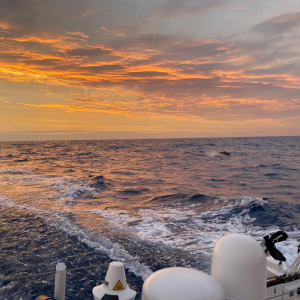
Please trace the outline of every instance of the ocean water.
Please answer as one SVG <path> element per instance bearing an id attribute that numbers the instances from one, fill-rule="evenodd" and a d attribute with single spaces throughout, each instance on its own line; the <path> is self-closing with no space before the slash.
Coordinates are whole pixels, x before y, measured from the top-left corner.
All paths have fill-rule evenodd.
<path id="1" fill-rule="evenodd" d="M 300 137 L 272 137 L 266 138 L 175 139 L 163 140 L 72 141 L 0 143 L 0 299 L 33 299 L 40 294 L 53 295 L 55 264 L 63 261 L 69 270 L 67 277 L 67 299 L 93 299 L 91 291 L 94 286 L 103 283 L 106 271 L 105 264 L 115 260 L 137 260 L 125 264 L 128 283 L 137 291 L 139 300 L 143 282 L 151 273 L 164 267 L 177 266 L 192 267 L 209 273 L 213 247 L 219 238 L 229 233 L 245 233 L 259 240 L 266 234 L 281 229 L 288 231 L 300 231 Z M 277 246 L 287 258 L 287 266 L 296 256 L 299 240 L 289 240 Z M 222 155 L 222 151 L 230 152 L 230 156 Z"/>

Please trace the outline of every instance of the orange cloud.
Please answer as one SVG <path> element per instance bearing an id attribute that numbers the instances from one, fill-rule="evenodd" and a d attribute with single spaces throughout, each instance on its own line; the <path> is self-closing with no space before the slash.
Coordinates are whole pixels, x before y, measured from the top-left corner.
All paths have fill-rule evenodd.
<path id="1" fill-rule="evenodd" d="M 52 34 L 48 32 L 41 32 L 37 34 L 22 34 L 5 39 L 5 43 L 0 48 L 0 78 L 13 82 L 41 83 L 54 93 L 62 86 L 70 93 L 64 97 L 66 103 L 24 103 L 24 105 L 34 107 L 55 108 L 70 112 L 80 111 L 85 112 L 105 112 L 139 117 L 139 116 L 163 114 L 183 118 L 197 118 L 203 120 L 222 118 L 224 114 L 221 110 L 232 111 L 231 115 L 237 115 L 236 110 L 240 109 L 242 117 L 257 118 L 246 110 L 250 107 L 259 107 L 264 111 L 279 111 L 297 107 L 297 101 L 291 100 L 285 103 L 271 94 L 260 96 L 258 90 L 268 86 L 280 89 L 298 89 L 300 78 L 296 75 L 268 71 L 273 66 L 265 64 L 266 72 L 262 73 L 253 53 L 249 53 L 243 48 L 221 40 L 211 39 L 185 41 L 168 38 L 167 43 L 162 36 L 147 36 L 137 35 L 131 38 L 120 32 L 114 32 L 105 27 L 101 27 L 102 32 L 111 34 L 126 41 L 125 46 L 116 44 L 90 43 L 90 36 L 82 31 L 67 31 L 63 34 Z M 109 97 L 100 97 L 101 93 L 110 91 Z M 77 88 L 76 98 L 71 90 Z M 88 90 L 92 97 L 84 97 Z M 10 31 L 9 25 L 0 25 Z"/>
<path id="2" fill-rule="evenodd" d="M 93 103 L 89 102 L 82 104 L 79 105 L 73 104 L 68 105 L 66 104 L 49 103 L 43 104 L 21 103 L 18 104 L 22 105 L 40 108 L 53 108 L 62 109 L 69 113 L 78 112 L 94 112 L 92 113 L 98 112 L 118 114 L 122 114 L 132 116 L 132 114 L 118 106 L 118 104 L 112 103 L 108 101 L 104 101 L 101 103 Z"/>
<path id="3" fill-rule="evenodd" d="M 19 37 L 11 38 L 12 41 L 23 42 L 33 42 L 43 44 L 54 44 L 60 42 L 61 42 L 61 40 L 60 38 L 56 38 L 52 36 L 31 36 L 26 35 Z"/>
<path id="4" fill-rule="evenodd" d="M 8 22 L 7 22 L 0 20 L 0 29 L 7 31 L 10 30 L 15 29 L 19 29 L 22 27 L 14 25 Z"/>

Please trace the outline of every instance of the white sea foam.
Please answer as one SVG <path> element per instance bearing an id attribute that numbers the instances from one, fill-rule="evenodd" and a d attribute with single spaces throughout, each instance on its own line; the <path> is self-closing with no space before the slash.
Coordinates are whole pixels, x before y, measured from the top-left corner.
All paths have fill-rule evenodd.
<path id="1" fill-rule="evenodd" d="M 2 195 L 0 195 L 0 204 L 1 206 L 12 207 L 15 205 L 14 201 L 11 201 L 13 200 L 7 198 L 6 196 Z"/>
<path id="2" fill-rule="evenodd" d="M 131 215 L 122 210 L 111 209 L 101 210 L 97 209 L 92 211 L 108 221 L 110 226 L 120 228 L 133 232 L 140 240 L 144 240 L 187 251 L 193 251 L 193 253 L 205 253 L 210 255 L 214 246 L 219 239 L 225 235 L 231 233 L 241 233 L 249 235 L 259 240 L 265 235 L 271 232 L 279 230 L 277 227 L 270 227 L 266 229 L 251 224 L 256 220 L 249 215 L 252 206 L 264 206 L 266 201 L 260 198 L 246 197 L 236 198 L 234 202 L 228 200 L 224 202 L 232 203 L 197 215 L 195 210 L 166 207 L 143 209 L 138 210 L 136 214 Z M 286 256 L 289 264 L 295 259 L 297 246 L 297 242 L 293 241 L 289 241 L 286 247 L 281 247 L 282 251 Z"/>
<path id="3" fill-rule="evenodd" d="M 69 205 L 72 201 L 83 196 L 84 198 L 92 197 L 98 194 L 98 189 L 94 187 L 89 185 L 86 181 L 80 179 L 76 179 L 71 177 L 65 177 L 44 175 L 36 174 L 31 170 L 23 169 L 10 169 L 8 170 L 0 170 L 0 175 L 4 175 L 8 176 L 8 180 L 11 182 L 24 184 L 28 185 L 28 183 L 34 183 L 35 186 L 42 188 L 54 188 L 54 192 L 53 194 L 56 199 L 68 202 Z M 15 176 L 17 175 L 24 175 L 22 176 Z M 55 193 L 56 189 L 57 193 Z"/>
<path id="4" fill-rule="evenodd" d="M 108 221 L 110 226 L 130 232 L 135 235 L 138 239 L 147 241 L 155 244 L 158 243 L 166 246 L 196 253 L 205 253 L 210 255 L 214 246 L 218 239 L 227 234 L 232 233 L 242 233 L 250 235 L 259 240 L 266 234 L 280 229 L 276 227 L 270 227 L 266 229 L 252 225 L 254 219 L 249 216 L 249 211 L 253 205 L 264 205 L 265 201 L 259 198 L 245 197 L 241 197 L 236 199 L 233 203 L 199 214 L 193 210 L 167 207 L 143 209 L 139 209 L 137 213 L 132 215 L 121 209 L 115 209 L 111 208 L 103 210 L 97 209 L 89 212 L 95 213 Z M 76 236 L 82 242 L 94 249 L 102 252 L 106 254 L 113 260 L 128 260 L 134 258 L 120 245 L 111 241 L 107 238 L 80 227 L 61 214 L 53 213 L 51 219 L 55 217 L 56 221 L 48 223 L 72 236 Z M 0 205 L 7 207 L 15 207 L 19 209 L 27 209 L 41 216 L 48 222 L 49 218 L 49 214 L 36 207 L 25 206 L 0 194 Z M 287 259 L 286 265 L 289 266 L 296 257 L 298 244 L 297 240 L 289 240 L 285 242 L 277 244 L 278 249 L 283 252 Z M 130 271 L 144 279 L 151 273 L 151 269 L 139 262 L 132 262 L 127 266 Z M 239 213 L 233 212 L 238 209 Z"/>
<path id="5" fill-rule="evenodd" d="M 131 256 L 122 246 L 117 243 L 114 243 L 107 238 L 101 235 L 95 233 L 87 229 L 80 227 L 66 217 L 58 213 L 54 213 L 46 212 L 36 207 L 30 207 L 18 204 L 16 201 L 9 199 L 4 195 L 0 195 L 0 206 L 13 207 L 20 209 L 25 209 L 36 214 L 44 219 L 47 224 L 60 230 L 66 233 L 71 236 L 75 236 L 83 243 L 92 248 L 105 254 L 113 260 L 118 261 L 123 261 L 135 259 L 136 257 Z M 133 261 L 125 264 L 126 268 L 137 276 L 142 277 L 144 281 L 152 272 L 148 267 L 138 261 Z M 55 222 L 53 222 L 53 218 L 55 218 Z"/>
<path id="6" fill-rule="evenodd" d="M 81 196 L 86 194 L 87 196 L 88 197 L 97 195 L 98 193 L 96 189 L 89 186 L 85 184 L 78 184 L 78 185 L 67 188 L 66 189 L 63 194 L 62 197 L 62 199 L 73 200 L 80 197 Z"/>
<path id="7" fill-rule="evenodd" d="M 90 186 L 89 184 L 82 180 L 77 180 L 73 178 L 65 177 L 54 177 L 56 178 L 51 178 L 49 179 L 58 192 L 57 194 L 57 198 L 61 200 L 68 201 L 66 202 L 70 203 L 74 200 L 81 197 L 82 196 L 86 197 L 86 198 L 95 196 L 99 193 L 97 189 L 97 188 Z"/>
<path id="8" fill-rule="evenodd" d="M 170 246 L 185 247 L 189 244 L 194 244 L 189 247 L 211 244 L 217 239 L 226 233 L 235 232 L 240 232 L 249 233 L 253 232 L 251 224 L 255 219 L 249 217 L 250 204 L 256 203 L 261 205 L 265 202 L 261 199 L 256 199 L 249 197 L 241 197 L 236 200 L 234 204 L 227 205 L 198 215 L 194 210 L 166 207 L 143 209 L 138 210 L 137 214 L 133 215 L 129 215 L 123 210 L 117 210 L 113 209 L 101 210 L 98 209 L 91 211 L 100 215 L 108 221 L 113 226 L 126 229 L 131 231 L 135 231 L 137 236 L 141 238 L 155 243 L 157 242 L 164 243 Z M 238 208 L 242 211 L 237 215 L 231 215 L 232 211 Z M 259 228 L 255 228 L 256 233 Z"/>
<path id="9" fill-rule="evenodd" d="M 107 238 L 80 227 L 71 221 L 66 217 L 57 213 L 53 213 L 53 211 L 45 211 L 39 207 L 26 205 L 21 204 L 14 200 L 9 198 L 4 195 L 0 195 L 0 206 L 11 207 L 9 208 L 25 209 L 41 217 L 51 226 L 53 226 L 62 231 L 65 232 L 71 236 L 76 236 L 82 242 L 94 249 L 102 252 L 109 256 L 113 260 L 130 260 L 134 258 L 120 245 L 111 241 Z M 98 192 L 95 188 L 88 186 L 85 182 L 75 181 L 69 178 L 50 178 L 44 177 L 44 184 L 50 185 L 54 185 L 59 192 L 59 198 L 63 200 L 72 201 L 84 193 L 88 195 L 94 195 Z M 126 263 L 125 267 L 135 274 L 136 276 L 140 276 L 144 279 L 152 273 L 150 269 L 141 263 L 137 261 L 135 262 Z M 55 218 L 55 222 L 53 222 L 53 218 Z"/>
<path id="10" fill-rule="evenodd" d="M 284 267 L 286 268 L 290 266 L 294 261 L 297 255 L 297 250 L 299 243 L 300 242 L 294 239 L 292 239 L 279 243 L 277 243 L 276 246 L 284 255 L 286 258 L 286 262 L 284 263 Z"/>
<path id="11" fill-rule="evenodd" d="M 205 154 L 210 157 L 214 157 L 220 155 L 220 153 L 219 152 L 215 150 L 210 150 L 212 151 L 205 151 Z"/>
<path id="12" fill-rule="evenodd" d="M 55 214 L 54 217 L 56 218 L 55 227 L 71 236 L 76 236 L 80 241 L 84 243 L 88 246 L 96 250 L 104 253 L 109 256 L 112 260 L 119 261 L 125 261 L 135 259 L 135 257 L 131 256 L 120 244 L 114 243 L 107 238 L 86 229 L 78 226 L 72 222 L 67 218 L 59 214 Z M 144 281 L 152 272 L 148 267 L 138 261 L 133 261 L 125 264 L 126 268 L 137 276 L 142 277 Z"/>

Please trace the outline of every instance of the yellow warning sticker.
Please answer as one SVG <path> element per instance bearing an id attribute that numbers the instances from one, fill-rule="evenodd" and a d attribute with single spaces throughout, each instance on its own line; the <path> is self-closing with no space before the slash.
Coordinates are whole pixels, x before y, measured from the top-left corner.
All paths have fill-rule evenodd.
<path id="1" fill-rule="evenodd" d="M 115 290 L 123 290 L 124 288 L 124 287 L 121 282 L 120 279 L 116 284 L 114 288 L 112 289 Z"/>

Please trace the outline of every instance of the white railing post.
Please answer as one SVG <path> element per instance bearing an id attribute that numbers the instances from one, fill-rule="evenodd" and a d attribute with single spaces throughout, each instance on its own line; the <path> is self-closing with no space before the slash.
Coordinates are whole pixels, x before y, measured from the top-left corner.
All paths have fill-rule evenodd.
<path id="1" fill-rule="evenodd" d="M 65 300 L 66 281 L 66 267 L 64 263 L 58 263 L 56 266 L 55 283 L 54 298 L 57 300 Z"/>

